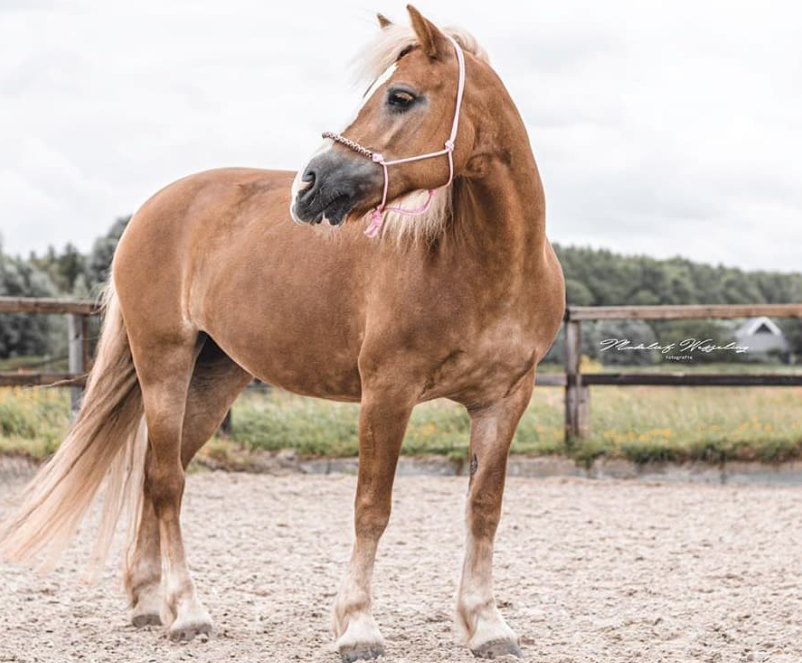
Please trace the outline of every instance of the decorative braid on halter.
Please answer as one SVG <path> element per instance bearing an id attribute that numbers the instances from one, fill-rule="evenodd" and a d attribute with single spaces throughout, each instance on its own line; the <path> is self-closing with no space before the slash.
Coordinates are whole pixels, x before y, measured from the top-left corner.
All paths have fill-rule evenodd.
<path id="1" fill-rule="evenodd" d="M 347 147 L 368 158 L 373 159 L 374 153 L 369 149 L 364 147 L 358 143 L 335 133 L 327 131 L 322 134 L 322 138 L 329 138 L 341 143 Z"/>
<path id="2" fill-rule="evenodd" d="M 419 208 L 412 210 L 407 210 L 400 207 L 387 207 L 387 199 L 389 187 L 389 166 L 442 156 L 448 156 L 449 175 L 447 183 L 436 188 L 448 187 L 452 182 L 454 174 L 453 155 L 458 129 L 461 107 L 465 84 L 465 64 L 464 55 L 460 46 L 451 36 L 446 35 L 454 47 L 458 62 L 459 70 L 458 85 L 455 110 L 450 137 L 445 141 L 443 149 L 425 154 L 386 161 L 381 153 L 376 152 L 340 134 L 328 131 L 323 133 L 322 137 L 339 143 L 376 163 L 382 167 L 384 180 L 382 199 L 380 204 L 371 211 L 371 223 L 365 231 L 366 236 L 373 238 L 379 234 L 384 221 L 385 211 L 391 211 L 408 216 L 417 216 L 426 212 L 430 205 L 434 196 L 435 189 L 429 189 L 427 201 Z"/>

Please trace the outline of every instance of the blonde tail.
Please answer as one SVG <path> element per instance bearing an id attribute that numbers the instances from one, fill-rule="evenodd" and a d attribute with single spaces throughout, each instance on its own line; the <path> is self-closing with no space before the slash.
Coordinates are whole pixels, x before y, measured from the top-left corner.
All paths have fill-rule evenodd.
<path id="1" fill-rule="evenodd" d="M 107 557 L 116 526 L 124 506 L 130 506 L 133 518 L 137 514 L 142 493 L 147 436 L 144 421 L 141 392 L 117 298 L 110 283 L 104 297 L 105 315 L 95 363 L 88 380 L 80 411 L 67 436 L 52 459 L 42 468 L 23 492 L 20 508 L 0 526 L 0 557 L 10 560 L 37 560 L 44 570 L 50 570 L 70 541 L 106 478 L 106 489 L 98 539 L 92 555 L 92 566 L 98 568 Z"/>

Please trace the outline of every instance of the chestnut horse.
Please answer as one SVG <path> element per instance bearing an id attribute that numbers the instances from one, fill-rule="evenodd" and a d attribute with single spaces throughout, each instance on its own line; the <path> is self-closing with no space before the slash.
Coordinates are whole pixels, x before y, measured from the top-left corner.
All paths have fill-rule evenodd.
<path id="1" fill-rule="evenodd" d="M 253 377 L 301 395 L 361 403 L 353 553 L 333 610 L 333 629 L 339 654 L 348 661 L 379 656 L 385 646 L 371 609 L 371 579 L 378 542 L 389 520 L 395 469 L 410 413 L 419 402 L 446 397 L 466 407 L 471 419 L 465 553 L 456 606 L 457 633 L 477 656 L 520 655 L 517 637 L 496 608 L 492 585 L 493 542 L 500 516 L 508 454 L 516 427 L 532 393 L 536 367 L 555 337 L 565 309 L 562 271 L 545 234 L 544 193 L 525 127 L 511 98 L 475 40 L 462 30 L 441 30 L 410 6 L 411 27 L 395 25 L 380 16 L 381 32 L 363 57 L 372 84 L 352 124 L 330 139 L 299 173 L 246 169 L 217 170 L 186 177 L 159 192 L 138 210 L 118 245 L 107 295 L 104 328 L 80 413 L 61 448 L 27 488 L 20 509 L 5 523 L 1 547 L 5 558 L 42 558 L 51 563 L 65 546 L 105 480 L 107 488 L 95 561 L 104 559 L 119 513 L 131 507 L 134 522 L 124 575 L 135 626 L 163 623 L 174 640 L 211 632 L 212 620 L 196 594 L 186 559 L 179 518 L 187 464 L 218 427 L 234 400 Z M 363 235 L 377 205 L 384 223 L 374 240 Z M 397 160 L 386 179 L 380 160 Z M 453 150 L 446 144 L 455 116 Z M 438 153 L 436 157 L 407 161 L 405 157 Z"/>

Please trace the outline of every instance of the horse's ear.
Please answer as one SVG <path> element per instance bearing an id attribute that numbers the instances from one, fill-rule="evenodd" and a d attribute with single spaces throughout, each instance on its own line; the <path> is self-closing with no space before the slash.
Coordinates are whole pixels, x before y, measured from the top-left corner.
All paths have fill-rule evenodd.
<path id="1" fill-rule="evenodd" d="M 387 17 L 380 13 L 377 13 L 377 19 L 381 29 L 385 29 L 394 24 Z"/>
<path id="2" fill-rule="evenodd" d="M 420 13 L 413 5 L 407 5 L 407 9 L 409 13 L 412 25 L 424 53 L 431 58 L 436 58 L 444 52 L 447 47 L 447 39 L 443 33 L 431 22 L 420 14 Z"/>

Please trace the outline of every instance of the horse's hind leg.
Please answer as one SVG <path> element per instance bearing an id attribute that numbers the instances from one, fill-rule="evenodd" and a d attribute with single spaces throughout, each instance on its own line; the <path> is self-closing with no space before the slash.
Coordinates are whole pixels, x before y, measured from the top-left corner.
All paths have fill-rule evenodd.
<path id="1" fill-rule="evenodd" d="M 188 639 L 199 633 L 211 631 L 211 618 L 196 597 L 194 585 L 188 569 L 180 524 L 180 510 L 186 476 L 181 461 L 181 438 L 188 390 L 197 354 L 197 332 L 182 333 L 174 328 L 170 333 L 151 333 L 145 338 L 138 338 L 129 327 L 129 336 L 135 365 L 140 383 L 148 432 L 149 451 L 145 468 L 145 489 L 151 499 L 158 524 L 162 574 L 162 622 L 170 625 L 170 636 L 175 639 Z"/>
<path id="2" fill-rule="evenodd" d="M 188 392 L 182 430 L 181 455 L 182 465 L 185 469 L 196 453 L 215 432 L 236 397 L 251 380 L 251 376 L 230 359 L 209 339 L 203 347 L 195 365 Z M 132 604 L 132 622 L 136 627 L 160 623 L 160 614 L 162 602 L 161 581 L 161 559 L 158 521 L 147 485 L 144 494 L 143 507 L 125 574 L 125 582 Z"/>
<path id="3" fill-rule="evenodd" d="M 236 398 L 253 379 L 252 375 L 247 372 L 226 355 L 212 340 L 208 338 L 197 361 L 189 388 L 186 411 L 184 416 L 181 455 L 182 463 L 185 468 L 200 449 L 214 434 L 219 428 Z"/>
<path id="4" fill-rule="evenodd" d="M 141 627 L 161 624 L 161 607 L 162 603 L 161 582 L 161 566 L 159 528 L 152 500 L 145 484 L 141 510 L 136 528 L 135 539 L 126 558 L 123 576 L 126 589 L 132 606 L 131 621 L 135 627 Z"/>
<path id="5" fill-rule="evenodd" d="M 533 375 L 529 372 L 511 393 L 493 403 L 471 412 L 470 471 L 470 483 L 466 512 L 466 540 L 464 561 L 457 602 L 457 629 L 476 657 L 493 658 L 509 654 L 521 657 L 517 637 L 498 611 L 493 592 L 492 569 L 494 538 L 500 517 L 509 448 L 519 420 L 529 402 L 533 385 Z"/>

